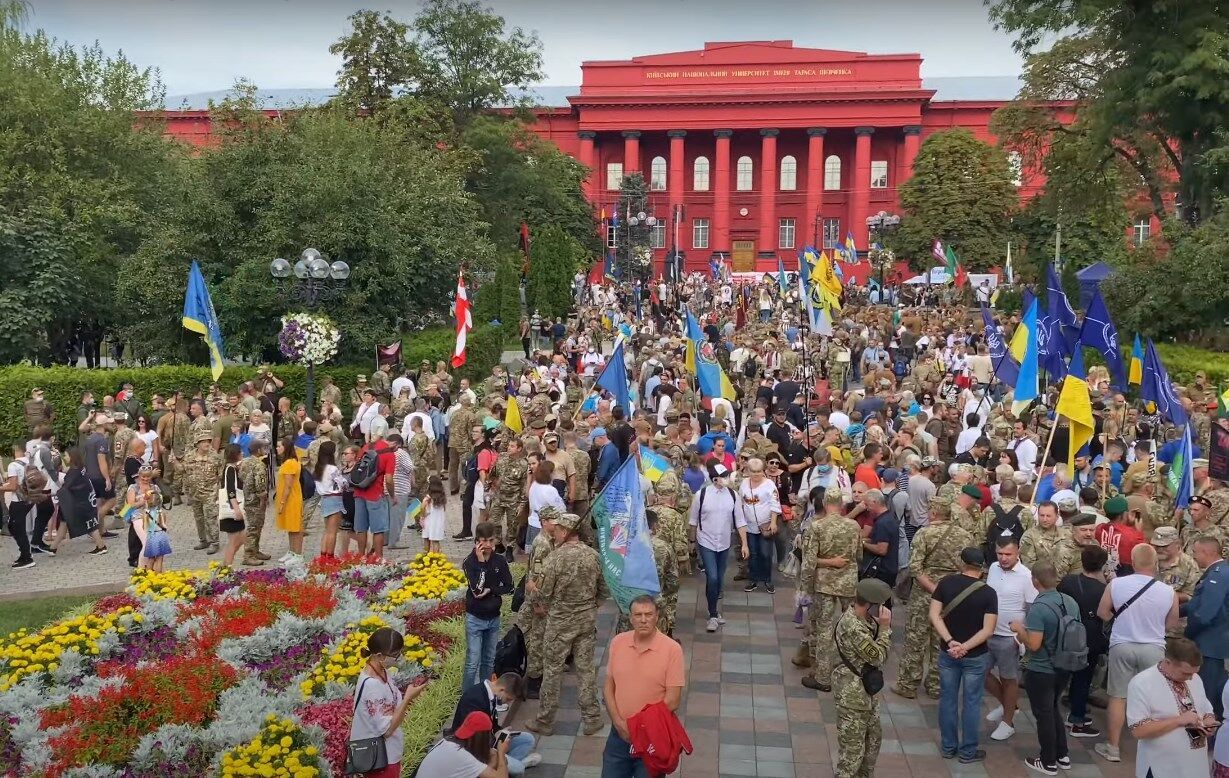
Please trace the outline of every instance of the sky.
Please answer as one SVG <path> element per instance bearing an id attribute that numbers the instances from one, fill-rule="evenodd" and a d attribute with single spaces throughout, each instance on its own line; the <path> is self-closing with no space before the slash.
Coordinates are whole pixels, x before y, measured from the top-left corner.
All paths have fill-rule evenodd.
<path id="1" fill-rule="evenodd" d="M 1017 75 L 1022 62 L 1010 47 L 1010 37 L 993 29 L 981 0 L 758 0 L 752 4 L 742 0 L 485 0 L 512 25 L 537 32 L 544 45 L 544 85 L 579 85 L 581 62 L 702 48 L 704 41 L 792 39 L 797 46 L 889 53 L 919 52 L 924 56 L 923 77 Z M 327 47 L 347 30 L 346 16 L 362 7 L 391 11 L 396 17 L 411 21 L 419 5 L 412 0 L 382 0 L 365 3 L 349 0 L 29 0 L 28 26 L 77 45 L 99 41 L 107 52 L 123 51 L 135 63 L 159 68 L 169 96 L 228 88 L 242 76 L 264 89 L 332 87 L 339 63 Z"/>

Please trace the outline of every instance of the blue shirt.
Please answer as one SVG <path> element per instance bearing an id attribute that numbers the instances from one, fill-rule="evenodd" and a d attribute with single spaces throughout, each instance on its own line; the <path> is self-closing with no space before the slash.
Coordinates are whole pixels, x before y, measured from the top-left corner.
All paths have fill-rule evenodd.
<path id="1" fill-rule="evenodd" d="M 1055 486 L 1055 477 L 1052 472 L 1043 477 L 1039 482 L 1036 491 L 1036 500 L 1039 503 L 1051 500 L 1057 490 Z"/>
<path id="2" fill-rule="evenodd" d="M 1172 464 L 1182 445 L 1181 439 L 1165 443 L 1158 451 L 1157 456 L 1158 460 L 1167 464 Z M 1198 445 L 1192 442 L 1192 451 L 1194 459 L 1202 458 L 1202 451 Z"/>
<path id="3" fill-rule="evenodd" d="M 719 438 L 725 440 L 726 447 L 726 451 L 730 453 L 736 453 L 736 447 L 734 439 L 727 433 L 721 433 L 709 432 L 699 438 L 697 442 L 697 452 L 703 457 L 710 453 L 714 447 L 715 440 Z"/>
<path id="4" fill-rule="evenodd" d="M 608 442 L 601 449 L 599 453 L 596 471 L 596 488 L 600 490 L 613 476 L 621 463 L 618 449 L 613 442 Z"/>
<path id="5" fill-rule="evenodd" d="M 1204 657 L 1222 660 L 1229 657 L 1229 586 L 1229 562 L 1220 560 L 1207 568 L 1197 585 L 1191 600 L 1181 606 L 1180 612 L 1188 618 L 1185 635 L 1198 645 Z"/>
<path id="6" fill-rule="evenodd" d="M 250 456 L 250 451 L 249 449 L 251 438 L 250 434 L 246 433 L 239 433 L 241 434 L 231 436 L 229 442 L 239 446 L 244 457 Z"/>

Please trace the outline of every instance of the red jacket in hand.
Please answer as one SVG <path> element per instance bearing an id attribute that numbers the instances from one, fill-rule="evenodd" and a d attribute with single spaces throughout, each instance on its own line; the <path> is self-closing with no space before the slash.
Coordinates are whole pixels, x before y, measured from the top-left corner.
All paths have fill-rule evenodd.
<path id="1" fill-rule="evenodd" d="M 692 743 L 677 716 L 661 701 L 646 706 L 628 720 L 630 755 L 641 760 L 652 776 L 665 776 L 675 772 L 679 763 L 680 753 L 692 754 Z"/>

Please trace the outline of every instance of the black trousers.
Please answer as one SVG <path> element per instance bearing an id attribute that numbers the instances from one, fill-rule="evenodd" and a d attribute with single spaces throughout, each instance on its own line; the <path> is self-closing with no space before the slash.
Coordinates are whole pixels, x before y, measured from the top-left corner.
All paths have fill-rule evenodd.
<path id="1" fill-rule="evenodd" d="M 30 541 L 26 529 L 26 520 L 32 505 L 21 501 L 14 501 L 9 507 L 8 530 L 13 537 L 17 544 L 19 552 L 18 561 L 23 563 L 32 560 Z"/>
<path id="2" fill-rule="evenodd" d="M 33 535 L 31 542 L 37 545 L 45 545 L 43 538 L 52 517 L 54 513 L 55 507 L 52 501 L 48 499 L 33 505 L 36 512 Z"/>
<path id="3" fill-rule="evenodd" d="M 1044 766 L 1055 767 L 1059 759 L 1068 756 L 1065 724 L 1059 707 L 1062 690 L 1066 688 L 1069 676 L 1067 672 L 1048 673 L 1028 671 L 1025 676 L 1024 685 L 1036 723 L 1041 759 Z"/>
<path id="4" fill-rule="evenodd" d="M 473 503 L 475 498 L 476 482 L 469 482 L 468 478 L 463 493 L 462 516 L 463 521 L 461 534 L 465 536 L 472 535 L 473 511 Z"/>
<path id="5" fill-rule="evenodd" d="M 139 562 L 140 556 L 143 549 L 143 545 L 139 536 L 135 531 L 133 524 L 129 521 L 127 531 L 128 562 L 130 567 L 136 567 Z"/>

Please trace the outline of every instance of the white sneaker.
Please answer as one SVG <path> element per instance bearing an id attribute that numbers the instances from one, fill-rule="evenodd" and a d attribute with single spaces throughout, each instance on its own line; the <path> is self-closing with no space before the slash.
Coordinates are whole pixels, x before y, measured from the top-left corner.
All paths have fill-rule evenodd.
<path id="1" fill-rule="evenodd" d="M 719 626 L 718 618 L 712 617 L 707 620 L 706 631 L 710 633 L 716 632 Z"/>
<path id="2" fill-rule="evenodd" d="M 294 556 L 293 552 L 288 552 L 281 557 L 277 560 L 279 564 L 285 564 L 291 560 Z"/>
<path id="3" fill-rule="evenodd" d="M 523 767 L 527 769 L 535 767 L 541 763 L 542 757 L 539 753 L 533 752 L 526 756 L 522 761 Z"/>
<path id="4" fill-rule="evenodd" d="M 1003 741 L 1008 739 L 1015 734 L 1016 731 L 1014 727 L 1002 721 L 1000 721 L 994 731 L 990 736 L 992 740 L 999 741 Z"/>
<path id="5" fill-rule="evenodd" d="M 988 722 L 996 723 L 1002 720 L 1004 713 L 1004 709 L 1001 704 L 988 712 L 985 718 Z"/>
<path id="6" fill-rule="evenodd" d="M 723 616 L 719 613 L 716 618 L 718 624 L 723 626 L 726 622 L 726 621 Z"/>

